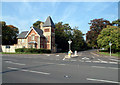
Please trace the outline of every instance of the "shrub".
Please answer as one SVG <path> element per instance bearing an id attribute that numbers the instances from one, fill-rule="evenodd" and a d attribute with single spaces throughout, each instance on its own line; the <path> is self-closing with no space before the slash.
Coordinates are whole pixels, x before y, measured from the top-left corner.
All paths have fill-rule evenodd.
<path id="1" fill-rule="evenodd" d="M 29 48 L 18 48 L 20 49 L 15 49 L 16 52 L 20 52 L 31 53 L 51 53 L 51 50 L 45 49 L 41 49 Z"/>

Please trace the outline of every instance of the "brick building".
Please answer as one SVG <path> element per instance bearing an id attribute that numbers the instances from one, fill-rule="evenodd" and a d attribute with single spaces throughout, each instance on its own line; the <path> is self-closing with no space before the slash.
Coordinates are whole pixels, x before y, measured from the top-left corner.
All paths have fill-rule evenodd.
<path id="1" fill-rule="evenodd" d="M 52 50 L 50 51 L 55 52 L 56 49 L 55 44 L 55 26 L 50 16 L 46 19 L 46 20 L 45 22 L 41 22 L 39 27 L 38 28 L 32 27 L 31 27 L 29 31 L 24 31 L 19 34 L 17 38 L 17 45 L 16 43 L 15 48 L 25 48 L 23 47 L 28 48 L 34 48 L 38 49 L 42 48 Z"/>

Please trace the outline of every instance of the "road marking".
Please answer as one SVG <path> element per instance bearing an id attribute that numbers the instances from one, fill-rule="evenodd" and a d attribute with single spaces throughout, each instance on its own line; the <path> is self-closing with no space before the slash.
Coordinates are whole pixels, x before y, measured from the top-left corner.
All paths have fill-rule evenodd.
<path id="1" fill-rule="evenodd" d="M 100 56 L 92 52 L 89 52 L 92 54 L 96 56 Z"/>
<path id="2" fill-rule="evenodd" d="M 87 62 L 92 62 L 90 61 L 84 61 Z"/>
<path id="3" fill-rule="evenodd" d="M 85 57 L 81 59 L 85 59 L 88 60 L 90 58 Z"/>
<path id="4" fill-rule="evenodd" d="M 51 55 L 47 55 L 45 56 L 49 56 Z"/>
<path id="5" fill-rule="evenodd" d="M 119 64 L 116 62 L 110 62 L 108 63 L 115 64 Z"/>
<path id="6" fill-rule="evenodd" d="M 25 65 L 27 64 L 15 63 L 11 61 L 6 61 L 4 62 L 9 63 L 19 65 Z"/>
<path id="7" fill-rule="evenodd" d="M 55 55 L 58 56 L 60 55 Z"/>
<path id="8" fill-rule="evenodd" d="M 99 61 L 102 63 L 109 63 L 106 61 Z"/>
<path id="9" fill-rule="evenodd" d="M 17 68 L 7 67 L 10 69 L 22 71 L 28 72 L 37 73 L 41 74 L 50 75 L 50 73 L 42 72 L 30 70 L 21 69 Z"/>
<path id="10" fill-rule="evenodd" d="M 100 63 L 100 61 L 91 61 L 95 63 Z"/>
<path id="11" fill-rule="evenodd" d="M 90 67 L 99 68 L 103 68 L 114 69 L 120 69 L 120 68 L 111 67 L 107 67 L 97 66 L 92 66 Z"/>
<path id="12" fill-rule="evenodd" d="M 54 63 L 46 63 L 49 64 L 56 64 Z"/>
<path id="13" fill-rule="evenodd" d="M 116 59 L 111 59 L 109 60 L 118 61 L 116 62 L 120 61 Z"/>
<path id="14" fill-rule="evenodd" d="M 67 65 L 65 64 L 57 64 L 60 65 Z"/>
<path id="15" fill-rule="evenodd" d="M 78 61 L 76 60 L 70 60 L 73 61 Z"/>
<path id="16" fill-rule="evenodd" d="M 92 66 L 90 67 L 99 68 L 105 68 L 107 67 L 97 66 Z"/>
<path id="17" fill-rule="evenodd" d="M 105 80 L 97 79 L 87 78 L 87 80 L 96 81 L 104 82 L 111 83 L 120 83 L 120 82 L 113 81 Z"/>
<path id="18" fill-rule="evenodd" d="M 10 69 L 17 70 L 19 69 L 17 68 L 7 67 Z"/>

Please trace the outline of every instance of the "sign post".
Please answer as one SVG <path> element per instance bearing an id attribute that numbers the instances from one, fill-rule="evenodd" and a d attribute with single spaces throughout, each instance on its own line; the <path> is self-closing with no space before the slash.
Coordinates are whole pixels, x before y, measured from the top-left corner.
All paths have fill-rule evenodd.
<path id="1" fill-rule="evenodd" d="M 112 43 L 110 42 L 109 41 L 110 51 L 110 57 L 111 55 L 111 47 Z"/>
<path id="2" fill-rule="evenodd" d="M 69 52 L 71 49 L 71 45 L 72 41 L 70 40 L 68 41 L 69 45 Z"/>

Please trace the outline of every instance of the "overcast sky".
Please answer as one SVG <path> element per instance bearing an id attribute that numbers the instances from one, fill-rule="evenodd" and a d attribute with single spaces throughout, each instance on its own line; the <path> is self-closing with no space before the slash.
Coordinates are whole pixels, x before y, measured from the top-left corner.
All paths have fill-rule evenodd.
<path id="1" fill-rule="evenodd" d="M 18 27 L 20 32 L 22 31 L 29 30 L 32 25 L 35 21 L 39 20 L 44 22 L 48 16 L 51 16 L 53 20 L 54 24 L 55 23 L 62 21 L 64 23 L 69 23 L 72 28 L 76 26 L 78 26 L 80 31 L 81 30 L 83 33 L 87 33 L 88 30 L 89 32 L 89 24 L 90 20 L 94 19 L 103 18 L 110 21 L 111 22 L 117 19 L 118 17 L 118 2 L 3 2 L 2 5 L 2 21 L 5 21 L 9 26 L 10 24 L 15 26 Z"/>

